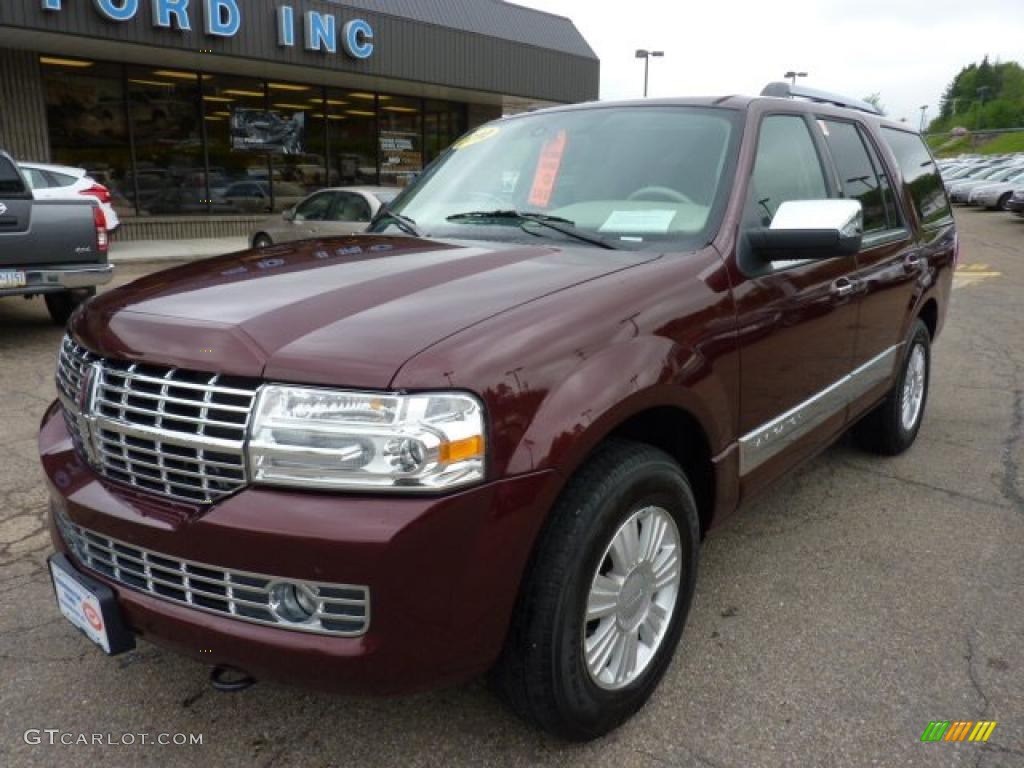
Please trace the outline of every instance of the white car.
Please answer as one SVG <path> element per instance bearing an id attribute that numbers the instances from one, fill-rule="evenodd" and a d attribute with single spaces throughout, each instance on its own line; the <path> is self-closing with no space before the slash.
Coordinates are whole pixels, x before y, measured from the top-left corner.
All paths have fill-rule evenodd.
<path id="1" fill-rule="evenodd" d="M 978 186 L 970 190 L 967 203 L 993 209 L 1010 210 L 1007 206 L 1015 191 L 1024 188 L 1024 168 L 1018 174 L 1000 182 Z"/>
<path id="2" fill-rule="evenodd" d="M 81 200 L 83 196 L 95 198 L 104 215 L 108 232 L 113 232 L 120 224 L 119 218 L 111 203 L 111 194 L 107 188 L 90 177 L 85 169 L 60 165 L 32 163 L 19 163 L 19 167 L 27 179 L 35 198 L 41 200 Z"/>
<path id="3" fill-rule="evenodd" d="M 250 240 L 253 248 L 261 249 L 279 244 L 314 238 L 347 236 L 365 231 L 382 206 L 390 204 L 402 190 L 396 187 L 373 187 L 361 186 L 323 189 L 309 196 L 279 216 L 268 218 L 259 224 Z"/>

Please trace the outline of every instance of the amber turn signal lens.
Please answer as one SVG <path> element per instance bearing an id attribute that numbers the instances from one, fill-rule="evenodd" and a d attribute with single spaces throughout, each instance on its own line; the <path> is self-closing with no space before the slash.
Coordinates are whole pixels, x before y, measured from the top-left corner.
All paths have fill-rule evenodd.
<path id="1" fill-rule="evenodd" d="M 439 459 L 442 464 L 448 464 L 482 456 L 483 452 L 483 438 L 478 435 L 439 445 Z"/>

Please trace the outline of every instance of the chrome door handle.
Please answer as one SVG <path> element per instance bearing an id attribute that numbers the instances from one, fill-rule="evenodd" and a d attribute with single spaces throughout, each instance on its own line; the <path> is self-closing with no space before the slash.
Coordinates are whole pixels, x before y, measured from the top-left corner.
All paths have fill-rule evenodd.
<path id="1" fill-rule="evenodd" d="M 832 285 L 832 294 L 838 297 L 845 297 L 855 292 L 858 286 L 857 282 L 844 277 L 836 280 Z"/>
<path id="2" fill-rule="evenodd" d="M 923 259 L 917 254 L 910 254 L 904 260 L 904 267 L 908 272 L 917 271 L 923 265 Z"/>

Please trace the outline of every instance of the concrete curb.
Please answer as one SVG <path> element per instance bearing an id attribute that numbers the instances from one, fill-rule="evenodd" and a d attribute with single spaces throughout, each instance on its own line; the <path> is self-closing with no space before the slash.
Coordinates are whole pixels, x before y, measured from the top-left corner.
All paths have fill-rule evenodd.
<path id="1" fill-rule="evenodd" d="M 110 245 L 109 260 L 113 263 L 137 263 L 171 261 L 186 261 L 197 260 L 244 250 L 249 247 L 248 240 L 243 237 L 229 237 L 208 239 L 186 240 L 136 241 L 114 242 Z"/>

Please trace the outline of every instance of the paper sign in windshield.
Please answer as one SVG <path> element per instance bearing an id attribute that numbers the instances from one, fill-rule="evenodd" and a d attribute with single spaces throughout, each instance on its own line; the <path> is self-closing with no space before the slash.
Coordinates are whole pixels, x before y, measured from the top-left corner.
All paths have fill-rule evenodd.
<path id="1" fill-rule="evenodd" d="M 547 208 L 550 204 L 568 140 L 566 130 L 561 130 L 556 135 L 546 142 L 539 156 L 532 186 L 528 201 L 531 206 L 537 208 Z"/>
<path id="2" fill-rule="evenodd" d="M 613 232 L 631 234 L 667 234 L 671 224 L 676 215 L 676 210 L 634 210 L 632 211 L 614 211 L 600 228 L 600 232 Z"/>
<path id="3" fill-rule="evenodd" d="M 483 142 L 492 138 L 500 132 L 500 128 L 496 126 L 485 126 L 465 136 L 454 143 L 452 148 L 461 149 Z"/>

